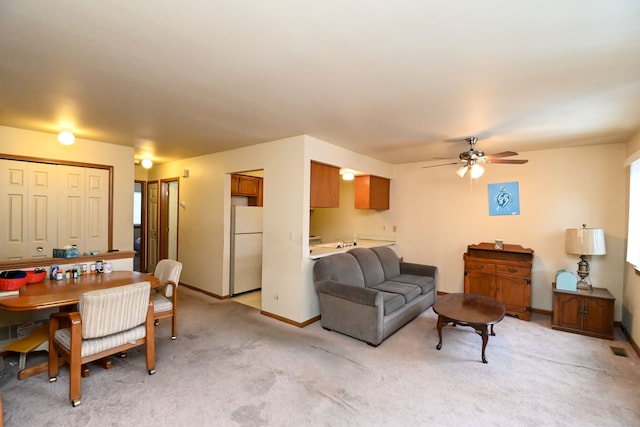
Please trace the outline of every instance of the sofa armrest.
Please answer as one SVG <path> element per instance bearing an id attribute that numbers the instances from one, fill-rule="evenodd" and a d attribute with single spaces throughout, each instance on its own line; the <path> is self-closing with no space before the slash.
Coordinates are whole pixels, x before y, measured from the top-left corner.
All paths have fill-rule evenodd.
<path id="1" fill-rule="evenodd" d="M 421 276 L 425 276 L 436 277 L 437 271 L 437 267 L 435 266 L 419 264 L 403 262 L 400 262 L 400 274 L 409 274 Z"/>
<path id="2" fill-rule="evenodd" d="M 383 298 L 381 293 L 378 290 L 343 283 L 329 280 L 323 280 L 316 283 L 316 288 L 319 293 L 324 293 L 356 303 L 374 307 L 383 305 Z"/>

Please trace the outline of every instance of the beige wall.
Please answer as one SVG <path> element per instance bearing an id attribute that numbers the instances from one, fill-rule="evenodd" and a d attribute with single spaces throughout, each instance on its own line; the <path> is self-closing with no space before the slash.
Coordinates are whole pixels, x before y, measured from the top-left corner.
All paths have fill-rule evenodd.
<path id="1" fill-rule="evenodd" d="M 262 310 L 296 322 L 303 322 L 318 315 L 319 309 L 309 267 L 308 252 L 309 208 L 309 159 L 330 163 L 343 162 L 344 167 L 360 168 L 382 176 L 389 176 L 390 166 L 307 136 L 299 136 L 244 148 L 192 158 L 155 166 L 148 172 L 148 180 L 180 177 L 184 169 L 190 170 L 189 178 L 180 178 L 179 198 L 186 206 L 179 211 L 179 228 L 178 257 L 184 266 L 180 281 L 220 296 L 229 295 L 230 191 L 230 174 L 234 172 L 264 170 L 263 269 Z"/>
<path id="2" fill-rule="evenodd" d="M 300 306 L 300 261 L 302 241 L 302 222 L 301 213 L 304 190 L 302 180 L 290 178 L 303 176 L 304 171 L 302 162 L 304 146 L 304 136 L 287 139 L 225 152 L 212 154 L 156 166 L 149 170 L 149 180 L 180 177 L 186 168 L 190 171 L 188 178 L 180 178 L 179 199 L 186 206 L 179 211 L 178 259 L 183 263 L 182 282 L 224 297 L 229 294 L 230 192 L 230 173 L 264 169 L 263 298 L 263 309 L 293 320 L 301 319 Z"/>
<path id="3" fill-rule="evenodd" d="M 447 292 L 461 292 L 463 288 L 463 254 L 469 244 L 492 242 L 499 237 L 509 244 L 518 244 L 535 250 L 532 284 L 532 306 L 537 309 L 552 310 L 552 282 L 558 269 L 567 269 L 576 272 L 578 257 L 564 253 L 564 234 L 566 228 L 580 227 L 584 223 L 592 227 L 602 227 L 605 231 L 607 252 L 605 256 L 591 257 L 591 278 L 595 287 L 607 287 L 616 298 L 615 318 L 620 321 L 622 309 L 624 258 L 626 235 L 625 208 L 627 175 L 623 166 L 626 152 L 626 144 L 617 144 L 538 151 L 521 153 L 520 157 L 530 159 L 526 165 L 487 165 L 483 176 L 475 182 L 460 178 L 454 173 L 455 166 L 424 169 L 419 167 L 426 163 L 396 165 L 391 202 L 396 209 L 398 253 L 408 261 L 430 263 L 439 266 L 439 290 Z M 487 189 L 488 183 L 519 182 L 521 214 L 516 216 L 490 216 Z"/>
<path id="4" fill-rule="evenodd" d="M 535 250 L 532 295 L 534 308 L 551 310 L 551 283 L 558 268 L 576 270 L 577 257 L 564 253 L 564 229 L 582 224 L 605 228 L 608 255 L 591 259 L 593 285 L 609 288 L 616 298 L 616 320 L 622 319 L 636 341 L 640 343 L 640 278 L 624 261 L 626 238 L 626 210 L 628 171 L 624 166 L 626 156 L 640 149 L 640 135 L 627 148 L 625 144 L 570 148 L 521 153 L 530 163 L 521 166 L 488 165 L 484 176 L 475 183 L 456 177 L 453 167 L 422 169 L 424 163 L 393 166 L 307 136 L 300 136 L 220 153 L 158 165 L 147 171 L 133 168 L 133 148 L 79 139 L 73 146 L 65 147 L 57 142 L 55 135 L 0 126 L 0 153 L 114 165 L 114 248 L 132 250 L 132 196 L 134 179 L 180 178 L 180 201 L 186 204 L 180 210 L 179 258 L 185 265 L 181 281 L 219 295 L 228 295 L 229 249 L 230 173 L 263 169 L 265 178 L 263 310 L 301 323 L 320 313 L 311 279 L 312 261 L 308 260 L 309 200 L 309 160 L 315 160 L 372 174 L 391 178 L 391 210 L 383 212 L 353 212 L 347 215 L 347 225 L 339 232 L 389 234 L 389 227 L 396 224 L 396 250 L 409 261 L 430 263 L 440 267 L 439 289 L 446 292 L 457 292 L 463 289 L 462 255 L 468 244 L 502 238 L 507 243 L 520 244 Z M 520 186 L 521 214 L 517 216 L 488 216 L 487 183 L 518 181 Z M 349 199 L 352 189 L 343 184 L 343 198 Z M 190 169 L 190 178 L 181 178 L 184 169 Z"/>
<path id="5" fill-rule="evenodd" d="M 622 321 L 625 327 L 631 336 L 636 345 L 640 345 L 640 273 L 633 268 L 630 264 L 625 263 L 624 290 L 623 298 Z M 629 143 L 627 149 L 627 155 L 631 156 L 640 152 L 640 131 Z M 626 226 L 628 219 L 628 211 L 624 221 Z M 626 168 L 627 179 L 630 169 Z M 628 185 L 625 190 L 628 191 Z"/>
<path id="6" fill-rule="evenodd" d="M 309 220 L 309 161 L 314 160 L 391 178 L 391 210 L 382 212 L 356 212 L 348 215 L 343 233 L 355 228 L 354 218 L 365 215 L 358 233 L 389 234 L 389 227 L 396 224 L 397 253 L 410 261 L 434 264 L 440 268 L 440 291 L 457 292 L 463 289 L 462 255 L 468 244 L 502 238 L 507 243 L 520 244 L 535 250 L 532 295 L 532 306 L 537 309 L 551 310 L 551 284 L 558 269 L 576 270 L 578 257 L 564 253 L 564 229 L 584 224 L 605 229 L 608 255 L 591 259 L 594 286 L 608 287 L 616 298 L 616 319 L 620 321 L 622 309 L 625 232 L 626 173 L 623 164 L 627 149 L 623 144 L 550 150 L 522 153 L 530 162 L 524 166 L 488 165 L 484 176 L 474 183 L 456 176 L 453 167 L 422 169 L 423 163 L 392 166 L 307 136 L 302 136 L 156 166 L 149 171 L 149 179 L 180 177 L 184 168 L 190 170 L 190 178 L 180 178 L 180 198 L 187 206 L 180 210 L 179 258 L 185 264 L 182 280 L 186 283 L 220 295 L 228 295 L 229 231 L 229 172 L 265 169 L 265 216 L 263 292 L 263 310 L 301 323 L 320 313 L 311 279 L 312 261 L 307 259 Z M 518 181 L 520 186 L 521 215 L 507 217 L 488 216 L 487 183 Z M 342 197 L 347 198 L 352 190 L 348 188 Z"/>

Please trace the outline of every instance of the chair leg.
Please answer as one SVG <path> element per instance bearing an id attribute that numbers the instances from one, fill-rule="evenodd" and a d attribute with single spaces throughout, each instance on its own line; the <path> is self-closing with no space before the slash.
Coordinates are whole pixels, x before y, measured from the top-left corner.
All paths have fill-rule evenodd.
<path id="1" fill-rule="evenodd" d="M 75 408 L 77 406 L 80 404 L 81 388 L 81 364 L 79 358 L 74 357 L 70 357 L 69 366 L 70 381 L 69 390 L 69 398 Z"/>
<path id="2" fill-rule="evenodd" d="M 177 317 L 174 311 L 174 315 L 172 317 L 172 335 L 171 339 L 174 340 L 176 339 L 177 335 Z"/>

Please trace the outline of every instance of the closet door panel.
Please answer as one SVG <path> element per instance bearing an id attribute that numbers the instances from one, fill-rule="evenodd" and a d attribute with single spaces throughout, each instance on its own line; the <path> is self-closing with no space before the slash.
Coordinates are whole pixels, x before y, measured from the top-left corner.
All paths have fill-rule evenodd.
<path id="1" fill-rule="evenodd" d="M 103 252 L 108 250 L 108 214 L 109 192 L 109 175 L 108 171 L 99 169 L 86 169 L 86 190 L 85 194 L 86 198 L 85 244 L 86 250 Z"/>
<path id="2" fill-rule="evenodd" d="M 51 257 L 54 249 L 57 245 L 57 212 L 58 170 L 56 165 L 35 163 L 29 163 L 29 178 L 28 233 L 28 257 Z"/>
<path id="3" fill-rule="evenodd" d="M 67 246 L 76 245 L 81 253 L 92 250 L 84 246 L 84 234 L 85 224 L 84 220 L 85 176 L 85 169 L 77 167 L 67 166 L 58 166 L 59 170 L 59 199 L 60 203 L 58 211 L 58 244 L 60 248 Z"/>
<path id="4" fill-rule="evenodd" d="M 28 175 L 28 166 L 25 162 L 21 162 L 8 160 L 0 161 L 1 184 L 0 187 L 0 199 L 6 213 L 0 220 L 0 259 L 21 259 L 25 258 L 27 247 L 27 213 L 28 187 L 27 183 Z"/>

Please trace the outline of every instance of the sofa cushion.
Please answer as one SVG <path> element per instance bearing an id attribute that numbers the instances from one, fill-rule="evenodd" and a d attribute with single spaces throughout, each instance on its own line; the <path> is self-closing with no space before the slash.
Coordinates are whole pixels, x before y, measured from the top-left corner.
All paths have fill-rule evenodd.
<path id="1" fill-rule="evenodd" d="M 323 280 L 330 280 L 356 286 L 364 287 L 365 282 L 364 277 L 357 260 L 348 253 L 342 253 L 338 254 L 334 254 L 328 257 L 322 258 L 317 261 L 314 267 L 314 280 L 316 283 Z"/>
<path id="2" fill-rule="evenodd" d="M 421 295 L 421 289 L 419 286 L 411 284 L 392 281 L 386 281 L 378 285 L 371 287 L 374 289 L 385 292 L 402 295 L 404 303 L 408 303 L 417 297 Z"/>
<path id="3" fill-rule="evenodd" d="M 384 272 L 385 278 L 386 280 L 390 280 L 394 278 L 400 274 L 399 260 L 396 254 L 392 249 L 388 247 L 383 246 L 381 247 L 375 247 L 370 249 L 376 254 L 379 259 Z"/>
<path id="4" fill-rule="evenodd" d="M 348 254 L 351 254 L 357 261 L 364 276 L 364 283 L 366 287 L 372 287 L 385 281 L 385 274 L 379 259 L 377 255 L 369 248 L 356 248 L 349 251 Z"/>
<path id="5" fill-rule="evenodd" d="M 421 291 L 423 295 L 433 291 L 435 287 L 435 278 L 430 276 L 421 276 L 409 274 L 401 274 L 393 278 L 393 281 L 398 282 L 412 284 L 420 287 Z"/>
<path id="6" fill-rule="evenodd" d="M 405 305 L 405 301 L 402 295 L 398 294 L 399 293 L 379 292 L 382 294 L 384 303 L 384 314 L 385 316 L 399 309 Z"/>

